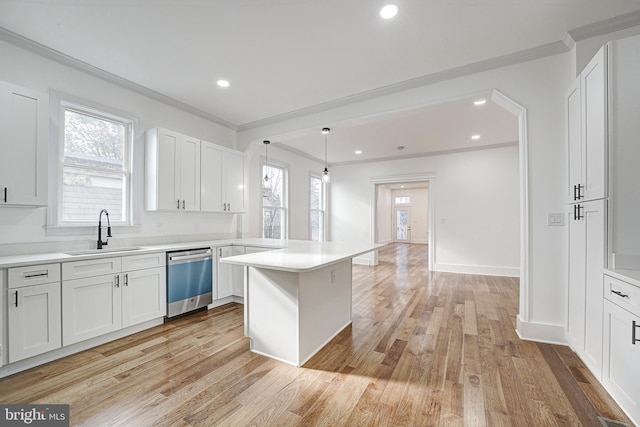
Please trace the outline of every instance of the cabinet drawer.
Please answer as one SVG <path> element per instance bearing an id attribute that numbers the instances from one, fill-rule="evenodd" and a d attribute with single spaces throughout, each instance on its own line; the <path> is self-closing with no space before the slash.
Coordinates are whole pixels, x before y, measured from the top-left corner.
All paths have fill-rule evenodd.
<path id="1" fill-rule="evenodd" d="M 139 255 L 127 256 L 122 258 L 122 271 L 129 271 L 145 269 L 150 268 L 161 267 L 166 265 L 166 256 L 165 252 L 158 252 L 160 253 L 143 254 Z"/>
<path id="2" fill-rule="evenodd" d="M 121 257 L 114 257 L 112 258 L 104 258 L 70 262 L 62 264 L 62 276 L 63 280 L 77 279 L 95 276 L 117 273 L 121 272 Z"/>
<path id="3" fill-rule="evenodd" d="M 637 287 L 631 284 L 610 276 L 604 274 L 604 297 L 608 300 L 629 311 L 635 315 L 640 317 L 640 288 Z"/>
<path id="4" fill-rule="evenodd" d="M 53 264 L 39 265 L 23 267 L 17 267 L 8 269 L 8 288 L 10 289 L 27 286 L 58 282 L 60 281 L 60 263 Z"/>

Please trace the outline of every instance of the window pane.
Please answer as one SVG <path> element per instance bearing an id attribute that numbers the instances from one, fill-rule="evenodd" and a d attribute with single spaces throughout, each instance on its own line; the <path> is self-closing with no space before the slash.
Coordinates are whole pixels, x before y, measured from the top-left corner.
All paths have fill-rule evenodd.
<path id="1" fill-rule="evenodd" d="M 310 213 L 310 222 L 311 236 L 311 240 L 315 241 L 319 241 L 323 240 L 323 224 L 324 212 L 317 210 L 312 210 Z"/>
<path id="2" fill-rule="evenodd" d="M 284 224 L 284 217 L 282 209 L 272 208 L 263 208 L 263 238 L 270 238 L 279 239 L 283 238 Z"/>
<path id="3" fill-rule="evenodd" d="M 63 170 L 62 221 L 96 222 L 101 209 L 105 209 L 109 212 L 111 221 L 127 221 L 125 208 L 126 192 L 126 181 L 123 173 L 98 171 L 87 169 L 65 166 Z"/>
<path id="4" fill-rule="evenodd" d="M 310 182 L 310 209 L 322 209 L 322 182 L 320 178 L 316 177 L 311 177 Z"/>
<path id="5" fill-rule="evenodd" d="M 410 202 L 410 197 L 408 196 L 403 196 L 401 197 L 395 197 L 395 204 L 409 204 Z"/>
<path id="6" fill-rule="evenodd" d="M 263 185 L 262 190 L 263 206 L 276 207 L 284 207 L 284 196 L 283 192 L 284 182 L 284 170 L 279 168 L 270 166 L 263 166 L 263 178 L 268 176 L 267 180 L 262 179 Z"/>
<path id="7" fill-rule="evenodd" d="M 115 122 L 72 111 L 66 109 L 65 114 L 64 147 L 64 162 L 94 167 L 122 170 L 124 169 L 124 160 L 126 124 Z"/>

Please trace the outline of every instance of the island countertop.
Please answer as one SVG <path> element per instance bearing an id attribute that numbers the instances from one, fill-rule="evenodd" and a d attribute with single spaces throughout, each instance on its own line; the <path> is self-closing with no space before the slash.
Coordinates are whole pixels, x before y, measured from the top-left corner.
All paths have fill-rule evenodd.
<path id="1" fill-rule="evenodd" d="M 222 263 L 293 272 L 307 272 L 379 249 L 385 244 L 320 242 L 295 240 L 284 240 L 285 248 L 242 255 L 231 256 L 220 259 Z"/>

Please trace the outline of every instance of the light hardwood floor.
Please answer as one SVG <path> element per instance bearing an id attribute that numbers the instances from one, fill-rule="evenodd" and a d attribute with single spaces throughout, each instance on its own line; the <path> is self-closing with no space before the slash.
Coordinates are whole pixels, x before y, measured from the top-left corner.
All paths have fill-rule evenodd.
<path id="1" fill-rule="evenodd" d="M 248 340 L 243 335 L 243 306 L 231 305 L 192 315 L 94 349 L 0 380 L 0 403 L 69 403 L 72 425 L 177 426 L 199 425 L 206 426 L 428 426 L 432 425 L 601 426 L 598 416 L 629 423 L 626 417 L 571 350 L 566 347 L 522 341 L 515 334 L 515 320 L 518 304 L 518 280 L 509 278 L 428 272 L 426 246 L 393 244 L 381 251 L 379 267 L 353 266 L 353 322 L 302 368 L 296 368 L 250 353 Z"/>

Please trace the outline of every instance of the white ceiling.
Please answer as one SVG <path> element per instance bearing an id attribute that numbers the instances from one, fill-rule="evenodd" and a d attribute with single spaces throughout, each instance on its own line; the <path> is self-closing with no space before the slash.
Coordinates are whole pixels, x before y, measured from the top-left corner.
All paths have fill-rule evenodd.
<path id="1" fill-rule="evenodd" d="M 475 65 L 523 57 L 522 53 L 539 56 L 567 50 L 567 41 L 615 27 L 618 21 L 627 26 L 639 24 L 640 0 L 394 0 L 401 12 L 388 22 L 378 16 L 381 0 L 0 0 L 0 38 L 25 45 L 32 41 L 128 81 L 139 87 L 231 128 L 242 130 L 342 103 L 346 103 L 446 73 L 451 70 L 472 70 Z M 455 149 L 470 131 L 484 134 L 482 143 L 498 144 L 513 140 L 512 130 L 464 128 L 463 121 L 491 111 L 501 114 L 496 106 L 487 105 L 484 112 L 463 113 L 446 106 L 452 117 L 442 118 L 444 111 L 436 107 L 341 130 L 349 144 L 344 153 L 336 153 L 333 162 L 358 160 L 348 153 L 357 147 L 372 156 L 381 155 L 372 141 L 384 134 L 386 147 L 407 146 L 405 153 Z M 295 140 L 281 142 L 320 158 L 310 142 L 303 146 Z M 409 128 L 405 141 L 396 141 L 392 129 Z M 437 141 L 436 147 L 415 148 L 416 140 Z M 223 89 L 214 84 L 219 77 L 230 80 L 231 87 Z M 329 137 L 332 144 L 338 136 L 337 128 Z M 495 140 L 488 137 L 496 131 Z"/>

